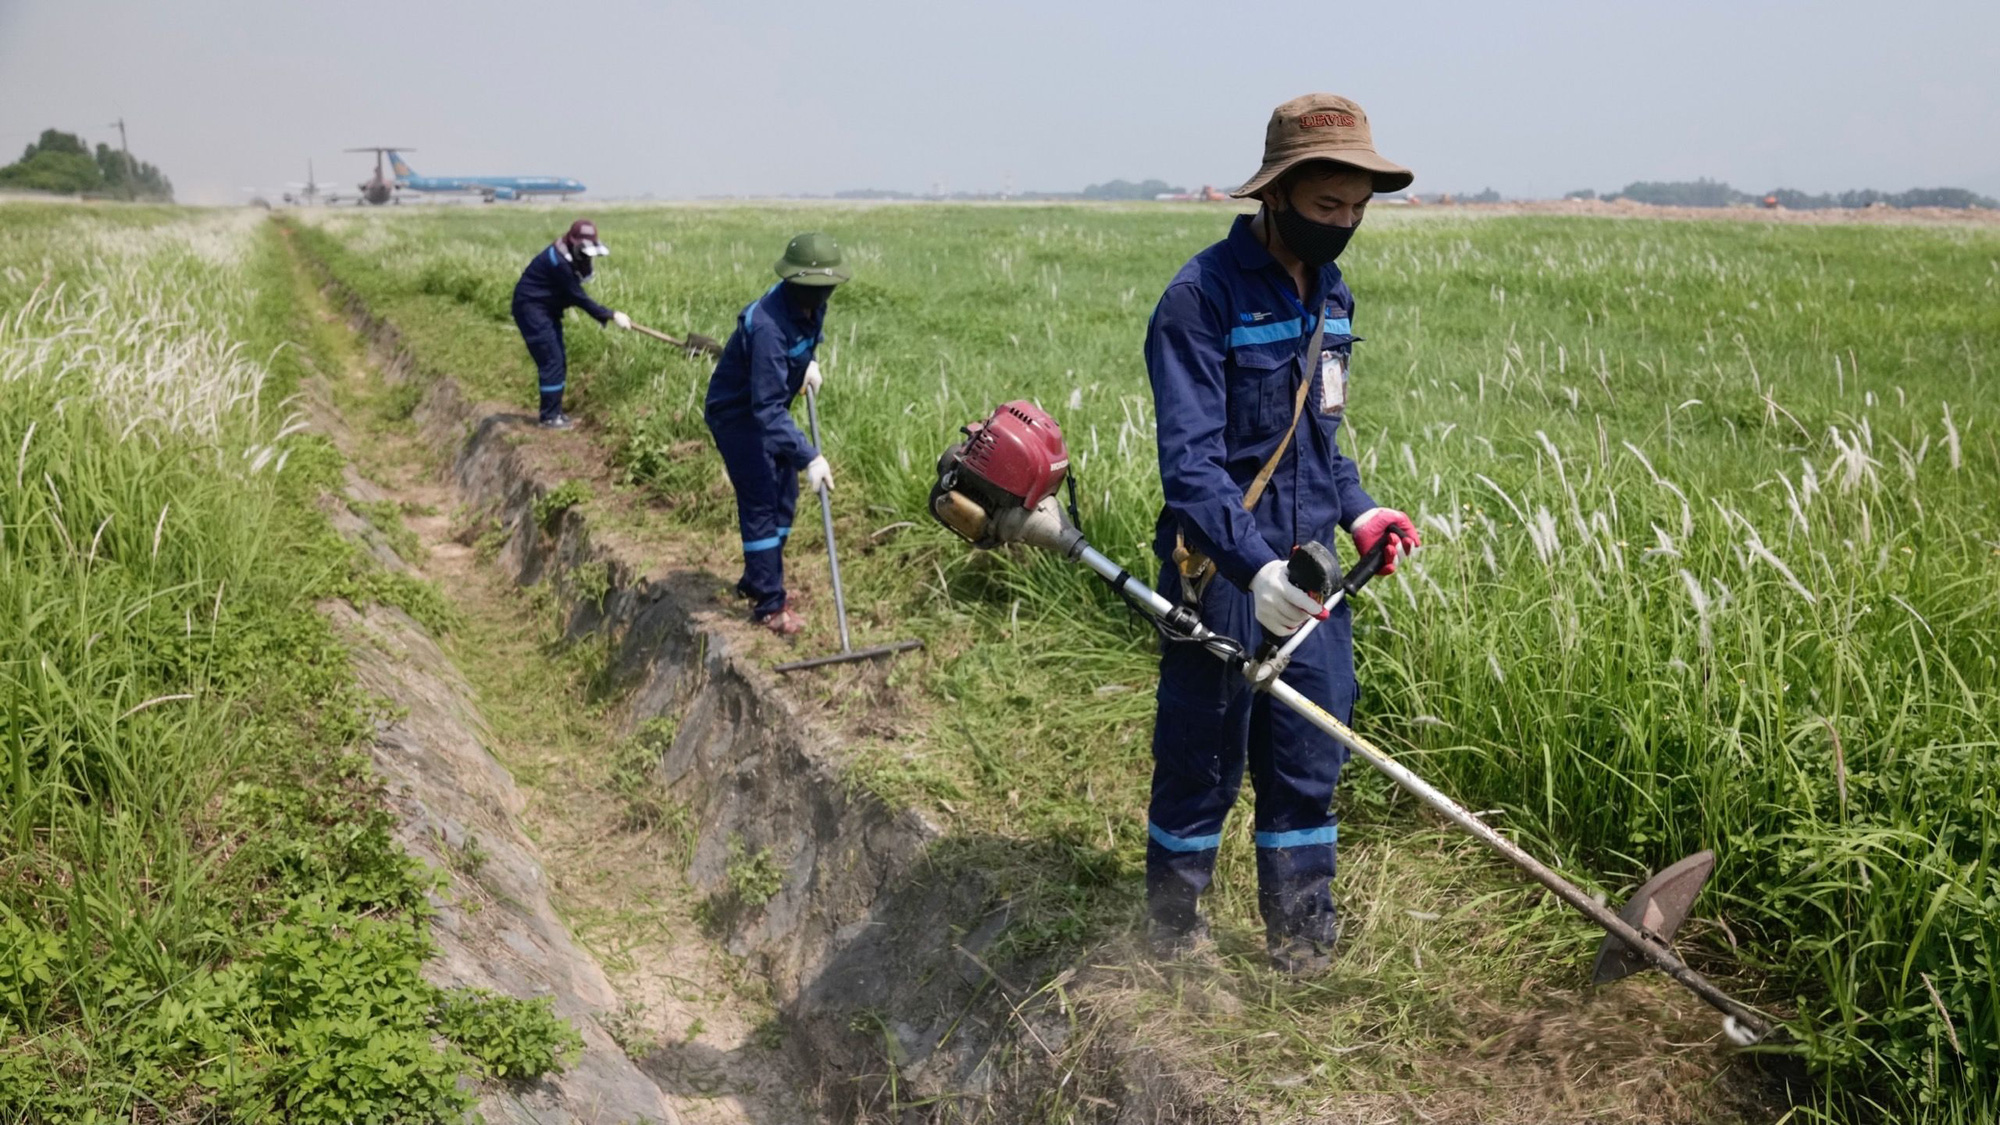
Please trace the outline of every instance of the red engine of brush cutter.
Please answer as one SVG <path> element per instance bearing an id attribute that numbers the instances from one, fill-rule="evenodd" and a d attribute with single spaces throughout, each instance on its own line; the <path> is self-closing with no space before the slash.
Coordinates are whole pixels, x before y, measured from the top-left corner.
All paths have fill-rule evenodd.
<path id="1" fill-rule="evenodd" d="M 950 447 L 938 461 L 938 480 L 931 493 L 931 512 L 942 524 L 976 546 L 989 549 L 999 543 L 990 525 L 994 517 L 1011 508 L 1034 509 L 1056 492 L 1066 476 L 1069 460 L 1060 428 L 1040 407 L 1024 400 L 1001 404 L 986 421 L 965 425 L 966 440 Z"/>

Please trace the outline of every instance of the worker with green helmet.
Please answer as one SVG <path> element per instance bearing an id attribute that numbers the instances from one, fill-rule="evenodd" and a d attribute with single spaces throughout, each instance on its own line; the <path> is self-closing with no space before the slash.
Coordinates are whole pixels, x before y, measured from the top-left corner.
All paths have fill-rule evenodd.
<path id="1" fill-rule="evenodd" d="M 802 390 L 817 391 L 822 381 L 815 350 L 823 337 L 826 304 L 835 287 L 850 277 L 835 239 L 815 231 L 794 236 L 775 266 L 780 282 L 743 309 L 713 373 L 705 402 L 704 419 L 715 440 L 736 494 L 745 563 L 736 590 L 752 603 L 751 620 L 784 637 L 794 636 L 804 627 L 801 618 L 788 607 L 783 578 L 782 550 L 791 530 L 802 471 L 815 491 L 834 487 L 830 466 L 794 421 L 789 407 Z"/>

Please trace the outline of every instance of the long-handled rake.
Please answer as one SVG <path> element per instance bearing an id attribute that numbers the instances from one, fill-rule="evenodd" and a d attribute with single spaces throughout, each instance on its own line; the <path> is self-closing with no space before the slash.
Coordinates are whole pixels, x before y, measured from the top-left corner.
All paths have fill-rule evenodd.
<path id="1" fill-rule="evenodd" d="M 1724 1030 L 1733 1042 L 1748 1046 L 1772 1033 L 1768 1018 L 1722 991 L 1679 958 L 1670 945 L 1715 862 L 1714 854 L 1705 850 L 1678 861 L 1648 881 L 1620 913 L 1613 912 L 1285 682 L 1280 675 L 1300 635 L 1268 655 L 1253 656 L 1235 639 L 1208 629 L 1192 609 L 1169 602 L 1091 546 L 1065 516 L 1054 494 L 1067 473 L 1068 458 L 1059 427 L 1033 403 L 1017 402 L 1001 405 L 987 421 L 966 426 L 967 440 L 944 453 L 931 497 L 931 513 L 945 526 L 980 549 L 1023 543 L 1085 565 L 1154 622 L 1166 642 L 1198 645 L 1244 676 L 1255 690 L 1262 691 L 1321 730 L 1446 819 L 1490 848 L 1606 931 L 1592 975 L 1601 984 L 1649 967 L 1657 968 L 1725 1015 Z M 1293 583 L 1333 605 L 1350 596 L 1375 573 L 1383 558 L 1374 551 L 1343 578 L 1330 551 L 1316 543 L 1296 551 L 1290 564 Z"/>
<path id="2" fill-rule="evenodd" d="M 841 648 L 840 653 L 777 665 L 774 670 L 784 673 L 855 661 L 885 657 L 924 647 L 920 639 L 904 640 L 857 650 L 852 647 L 844 602 L 844 596 L 835 542 L 834 527 L 828 490 L 822 487 L 817 490 L 822 513 L 823 531 L 829 558 L 831 582 L 839 630 Z M 816 406 L 816 393 L 809 388 L 807 392 L 808 413 L 813 442 L 816 447 L 822 445 Z"/>
<path id="3" fill-rule="evenodd" d="M 719 356 L 722 350 L 722 344 L 710 337 L 697 333 L 690 333 L 684 340 L 651 328 L 633 323 L 632 330 L 666 343 L 682 350 L 691 358 L 698 355 Z"/>

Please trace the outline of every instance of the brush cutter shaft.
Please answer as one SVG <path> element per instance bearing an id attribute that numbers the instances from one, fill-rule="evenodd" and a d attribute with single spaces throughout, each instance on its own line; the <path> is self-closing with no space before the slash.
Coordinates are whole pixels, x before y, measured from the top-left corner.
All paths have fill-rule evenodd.
<path id="1" fill-rule="evenodd" d="M 1731 1017 L 1756 1039 L 1763 1039 L 1771 1029 L 1769 1021 L 1723 992 L 1678 958 L 1668 947 L 1628 923 L 1380 749 L 1374 746 L 1274 674 L 1260 679 L 1260 673 L 1274 662 L 1240 658 L 1242 672 L 1257 688 L 1313 724 L 1412 795 L 1493 850 L 1716 1009 Z M 1106 579 L 1117 591 L 1189 641 L 1207 642 L 1218 636 L 1204 626 L 1188 620 L 1189 614 L 1128 574 L 1121 566 L 1081 541 L 1070 555 Z M 1329 607 L 1361 583 L 1356 582 L 1337 591 Z M 1294 638 L 1318 623 L 1310 619 Z M 1361 576 L 1363 582 L 1375 569 L 1369 566 Z"/>
<path id="2" fill-rule="evenodd" d="M 1344 745 L 1354 754 L 1440 814 L 1481 841 L 1612 935 L 1646 958 L 1654 966 L 1723 1013 L 1730 1016 L 1759 1040 L 1769 1033 L 1770 1025 L 1764 1018 L 1726 994 L 1678 958 L 1670 949 L 1638 930 L 1450 798 L 1366 740 L 1282 680 L 1272 680 L 1261 689 Z"/>
<path id="3" fill-rule="evenodd" d="M 1083 543 L 1074 557 L 1109 582 L 1113 588 L 1154 616 L 1163 620 L 1172 618 L 1178 607 L 1125 571 L 1123 567 L 1088 545 Z"/>
<path id="4" fill-rule="evenodd" d="M 817 490 L 822 513 L 823 531 L 829 557 L 831 584 L 835 603 L 842 654 L 850 653 L 852 649 L 848 624 L 844 606 L 844 597 L 835 543 L 834 530 L 828 491 L 822 488 Z M 816 449 L 822 445 L 816 407 L 816 393 L 809 388 L 806 395 L 812 439 Z"/>

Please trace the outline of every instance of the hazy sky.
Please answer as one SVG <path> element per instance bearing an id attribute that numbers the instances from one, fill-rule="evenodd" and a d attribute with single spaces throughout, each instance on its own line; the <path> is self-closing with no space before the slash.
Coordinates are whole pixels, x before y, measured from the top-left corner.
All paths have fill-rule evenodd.
<path id="1" fill-rule="evenodd" d="M 411 163 L 424 174 L 568 174 L 602 195 L 816 193 L 863 187 L 927 190 L 1070 189 L 1119 176 L 1234 187 L 1254 170 L 1269 108 L 1294 94 L 1322 89 L 1353 96 L 1370 112 L 1381 152 L 1416 169 L 1418 192 L 1479 190 L 1543 196 L 1646 179 L 1723 178 L 1742 189 L 1962 186 L 2000 197 L 2000 0 L 1940 3 L 1766 2 L 1243 5 L 1105 0 L 664 3 L 377 0 L 0 0 L 0 160 L 50 125 L 116 142 L 106 122 L 125 117 L 135 154 L 162 166 L 187 202 L 230 202 L 302 177 L 310 156 L 321 178 L 352 187 L 369 165 L 341 148 L 389 142 L 414 146 Z"/>

